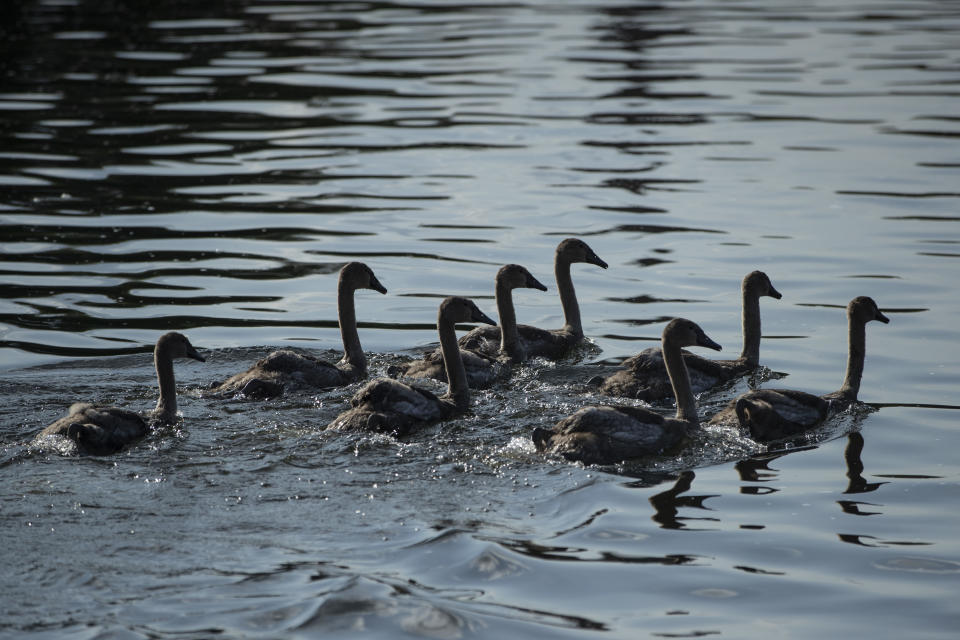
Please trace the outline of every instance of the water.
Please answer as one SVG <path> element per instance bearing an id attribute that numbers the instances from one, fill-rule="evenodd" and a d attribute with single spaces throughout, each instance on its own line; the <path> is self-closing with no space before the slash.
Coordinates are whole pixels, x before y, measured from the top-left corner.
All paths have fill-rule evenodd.
<path id="1" fill-rule="evenodd" d="M 442 4 L 269 2 L 112 4 L 49 0 L 3 5 L 0 100 L 0 453 L 3 536 L 0 634 L 12 637 L 429 637 L 841 637 L 955 638 L 960 551 L 957 541 L 957 313 L 960 9 L 945 2 L 738 2 Z M 553 247 L 565 236 L 583 237 L 611 267 L 573 267 L 589 346 L 571 361 L 523 366 L 512 383 L 477 393 L 472 413 L 404 440 L 322 432 L 357 387 L 260 403 L 209 398 L 203 390 L 280 345 L 333 356 L 339 347 L 335 302 L 336 271 L 348 259 L 367 261 L 390 292 L 357 295 L 360 335 L 375 374 L 435 343 L 434 317 L 440 296 L 467 294 L 493 315 L 492 278 L 500 264 L 521 262 L 552 291 L 517 291 L 519 321 L 546 327 L 563 323 L 551 275 Z M 786 449 L 763 447 L 730 430 L 709 430 L 677 456 L 610 468 L 584 468 L 536 455 L 528 435 L 591 401 L 581 382 L 654 342 L 668 317 L 694 318 L 730 354 L 740 351 L 739 280 L 756 267 L 765 270 L 785 298 L 762 301 L 764 370 L 752 383 L 827 393 L 841 384 L 846 335 L 842 306 L 855 295 L 871 295 L 893 322 L 869 327 L 863 406 Z M 176 363 L 183 422 L 109 458 L 65 456 L 29 447 L 32 436 L 79 398 L 146 410 L 157 399 L 149 353 L 160 332 L 185 331 L 208 361 Z M 705 416 L 748 387 L 742 380 L 699 399 Z"/>

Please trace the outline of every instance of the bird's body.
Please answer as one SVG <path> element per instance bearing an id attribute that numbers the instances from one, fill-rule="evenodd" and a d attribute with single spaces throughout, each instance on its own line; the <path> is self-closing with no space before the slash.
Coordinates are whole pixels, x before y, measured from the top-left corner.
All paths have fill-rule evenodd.
<path id="1" fill-rule="evenodd" d="M 584 339 L 580 310 L 570 272 L 571 263 L 590 263 L 605 269 L 609 266 L 584 242 L 575 238 L 568 238 L 558 244 L 555 255 L 555 276 L 565 320 L 564 326 L 555 330 L 548 330 L 528 325 L 517 325 L 519 347 L 526 358 L 541 357 L 554 360 L 561 358 Z M 461 348 L 496 358 L 503 342 L 501 327 L 482 327 L 471 332 L 462 338 L 459 343 Z"/>
<path id="2" fill-rule="evenodd" d="M 141 415 L 133 411 L 111 406 L 97 407 L 87 403 L 76 403 L 70 407 L 67 415 L 50 424 L 37 436 L 41 441 L 48 436 L 62 436 L 74 441 L 81 450 L 91 455 L 107 455 L 119 451 L 124 447 L 146 436 L 149 431 L 148 424 Z"/>
<path id="3" fill-rule="evenodd" d="M 533 439 L 536 449 L 588 464 L 609 464 L 646 455 L 654 455 L 675 449 L 683 442 L 690 430 L 698 426 L 696 403 L 681 353 L 681 347 L 696 345 L 719 350 L 720 346 L 707 337 L 701 328 L 689 320 L 678 318 L 668 323 L 663 332 L 662 347 L 677 403 L 677 412 L 673 418 L 665 417 L 644 408 L 619 406 L 593 406 L 585 407 L 558 422 L 553 429 L 534 429 Z"/>
<path id="4" fill-rule="evenodd" d="M 246 371 L 235 375 L 210 389 L 215 394 L 241 394 L 248 397 L 263 398 L 279 396 L 287 389 L 319 389 L 343 386 L 361 379 L 367 375 L 367 361 L 360 344 L 357 328 L 354 299 L 354 292 L 361 288 L 372 289 L 384 294 L 387 292 L 368 266 L 359 262 L 351 262 L 342 267 L 338 280 L 338 318 L 344 350 L 344 357 L 335 364 L 289 350 L 278 350 L 259 360 Z"/>
<path id="5" fill-rule="evenodd" d="M 561 455 L 568 459 L 590 464 L 607 464 L 673 450 L 682 442 L 686 435 L 687 423 L 666 417 L 641 407 L 617 406 L 588 406 L 563 419 L 556 424 L 552 431 L 540 429 L 534 431 L 534 442 L 537 449 Z"/>
<path id="6" fill-rule="evenodd" d="M 449 297 L 440 304 L 437 326 L 448 379 L 448 392 L 442 396 L 438 396 L 429 391 L 388 378 L 382 378 L 369 382 L 351 398 L 352 408 L 341 414 L 328 425 L 327 429 L 382 432 L 400 436 L 405 435 L 417 427 L 461 414 L 468 410 L 470 401 L 469 387 L 464 367 L 456 341 L 455 326 L 457 322 L 479 322 L 494 323 L 472 301 L 458 297 Z"/>
<path id="7" fill-rule="evenodd" d="M 495 279 L 495 294 L 500 322 L 501 343 L 495 352 L 460 347 L 460 355 L 463 362 L 470 388 L 485 388 L 509 374 L 511 365 L 526 361 L 526 354 L 520 342 L 511 290 L 518 288 L 532 288 L 546 291 L 546 287 L 520 265 L 511 264 L 500 268 Z M 405 366 L 391 371 L 391 375 L 397 374 L 414 378 L 431 378 L 447 382 L 446 371 L 442 349 L 438 348 L 428 353 L 424 357 Z M 483 329 L 478 327 L 467 334 L 465 338 Z"/>
<path id="8" fill-rule="evenodd" d="M 760 271 L 754 271 L 744 277 L 742 284 L 742 318 L 744 346 L 739 358 L 728 360 L 712 360 L 684 350 L 683 359 L 688 371 L 693 392 L 699 393 L 755 369 L 759 364 L 759 351 L 761 332 L 759 298 L 766 295 L 780 300 L 781 295 L 773 286 L 766 274 Z M 595 379 L 590 382 L 597 386 L 600 393 L 613 396 L 637 398 L 651 403 L 671 396 L 672 389 L 660 347 L 651 347 L 624 361 L 620 369 L 603 379 Z"/>
<path id="9" fill-rule="evenodd" d="M 839 390 L 820 396 L 801 391 L 785 389 L 764 389 L 752 390 L 736 398 L 724 409 L 712 418 L 711 422 L 719 424 L 736 422 L 757 441 L 769 441 L 792 437 L 814 428 L 836 413 L 856 403 L 863 372 L 865 357 L 865 324 L 873 319 L 887 324 L 889 320 L 870 297 L 856 297 L 847 305 L 848 327 L 848 356 L 844 382 Z"/>
<path id="10" fill-rule="evenodd" d="M 338 366 L 308 355 L 285 349 L 272 352 L 258 361 L 244 373 L 235 375 L 213 390 L 218 393 L 222 392 L 241 393 L 246 396 L 256 398 L 267 398 L 281 395 L 285 389 L 296 389 L 301 388 L 318 389 L 342 386 L 359 379 L 362 373 L 359 369 L 343 362 Z"/>
<path id="11" fill-rule="evenodd" d="M 480 353 L 460 348 L 460 355 L 464 365 L 468 382 L 470 388 L 481 389 L 488 388 L 497 380 L 507 375 L 510 369 L 509 363 Z M 430 378 L 443 382 L 447 381 L 445 364 L 441 350 L 439 348 L 424 355 L 422 359 L 414 361 L 400 369 L 390 369 L 388 373 L 406 377 L 423 379 Z"/>
<path id="12" fill-rule="evenodd" d="M 86 403 L 76 403 L 71 406 L 67 415 L 55 421 L 42 430 L 37 437 L 40 443 L 50 437 L 65 437 L 75 442 L 79 450 L 94 455 L 109 455 L 146 436 L 152 425 L 170 424 L 178 420 L 175 379 L 173 371 L 173 359 L 187 357 L 203 362 L 204 358 L 197 352 L 186 337 L 179 333 L 171 332 L 160 337 L 155 347 L 154 358 L 160 393 L 156 408 L 144 416 L 132 411 L 112 406 L 101 407 Z"/>
<path id="13" fill-rule="evenodd" d="M 655 402 L 672 396 L 672 388 L 666 369 L 661 347 L 651 347 L 624 361 L 621 369 L 611 374 L 603 380 L 598 390 L 605 395 L 634 398 L 650 402 Z M 698 394 L 750 369 L 739 366 L 740 360 L 713 361 L 683 349 L 682 356 L 690 378 L 692 392 Z"/>

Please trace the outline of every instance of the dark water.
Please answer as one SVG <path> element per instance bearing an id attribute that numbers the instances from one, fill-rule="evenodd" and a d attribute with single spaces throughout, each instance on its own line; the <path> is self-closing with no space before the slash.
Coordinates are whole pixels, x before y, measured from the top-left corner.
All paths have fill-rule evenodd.
<path id="1" fill-rule="evenodd" d="M 960 6 L 949 2 L 376 3 L 360 2 L 107 2 L 48 0 L 4 3 L 0 13 L 0 519 L 3 525 L 0 635 L 80 638 L 363 637 L 955 637 L 958 625 L 960 462 L 957 268 L 960 255 Z M 391 292 L 357 294 L 360 334 L 375 376 L 434 342 L 437 301 L 447 294 L 469 295 L 493 315 L 492 277 L 502 263 L 521 262 L 552 290 L 516 292 L 519 321 L 547 327 L 563 323 L 551 275 L 553 247 L 565 236 L 583 237 L 611 267 L 573 267 L 589 347 L 570 361 L 523 366 L 510 383 L 477 393 L 472 413 L 405 439 L 325 433 L 321 428 L 344 408 L 355 387 L 261 403 L 211 398 L 202 390 L 280 345 L 336 356 L 335 272 L 347 260 L 365 260 Z M 536 455 L 528 435 L 593 400 L 581 384 L 601 368 L 654 343 L 667 318 L 693 318 L 730 353 L 740 351 L 739 281 L 759 267 L 785 296 L 763 302 L 763 373 L 700 398 L 706 416 L 752 383 L 827 392 L 841 384 L 846 335 L 843 307 L 854 295 L 872 295 L 893 322 L 870 327 L 861 406 L 787 449 L 768 450 L 729 429 L 708 429 L 678 456 L 613 468 L 583 468 Z M 110 458 L 65 456 L 29 447 L 32 436 L 80 398 L 145 410 L 157 400 L 150 352 L 158 334 L 185 331 L 208 361 L 176 363 L 183 421 Z"/>

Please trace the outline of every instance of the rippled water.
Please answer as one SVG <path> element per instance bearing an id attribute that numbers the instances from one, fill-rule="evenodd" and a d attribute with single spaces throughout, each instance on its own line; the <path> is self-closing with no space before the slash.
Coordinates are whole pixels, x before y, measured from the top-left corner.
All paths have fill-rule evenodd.
<path id="1" fill-rule="evenodd" d="M 0 514 L 4 527 L 1 634 L 59 637 L 313 637 L 319 635 L 462 637 L 955 637 L 960 563 L 956 509 L 960 493 L 957 259 L 960 255 L 960 8 L 949 2 L 501 3 L 280 2 L 150 3 L 39 0 L 0 7 Z M 573 266 L 589 347 L 565 363 L 524 365 L 511 383 L 477 393 L 473 412 L 404 440 L 323 432 L 357 387 L 260 403 L 212 398 L 203 390 L 281 345 L 337 357 L 336 272 L 348 259 L 368 262 L 390 293 L 359 292 L 356 309 L 373 376 L 435 344 L 436 304 L 446 294 L 467 294 L 493 315 L 492 277 L 502 263 L 521 262 L 551 290 L 516 292 L 519 321 L 544 327 L 563 324 L 551 273 L 554 248 L 566 236 L 582 237 L 611 267 Z M 611 468 L 584 468 L 536 455 L 528 434 L 591 402 L 583 381 L 655 341 L 667 318 L 693 318 L 728 352 L 740 352 L 739 279 L 759 267 L 785 296 L 763 300 L 762 374 L 700 397 L 705 416 L 752 383 L 827 392 L 841 384 L 846 337 L 843 307 L 854 295 L 872 295 L 892 322 L 867 328 L 868 354 L 860 407 L 787 449 L 769 450 L 730 430 L 708 430 L 678 456 Z M 29 447 L 33 435 L 81 398 L 145 410 L 156 401 L 150 350 L 159 333 L 184 330 L 208 361 L 176 363 L 184 421 L 110 458 L 63 456 Z"/>

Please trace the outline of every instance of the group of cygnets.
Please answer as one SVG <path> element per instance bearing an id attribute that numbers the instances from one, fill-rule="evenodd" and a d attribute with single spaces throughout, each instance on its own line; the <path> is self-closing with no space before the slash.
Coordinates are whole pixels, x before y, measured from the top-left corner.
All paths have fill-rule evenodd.
<path id="1" fill-rule="evenodd" d="M 558 360 L 585 339 L 570 270 L 574 262 L 608 267 L 585 242 L 574 237 L 561 241 L 555 253 L 555 275 L 565 322 L 561 329 L 547 330 L 517 323 L 511 290 L 518 288 L 548 289 L 523 267 L 512 263 L 501 268 L 495 278 L 495 298 L 500 320 L 499 327 L 469 299 L 449 296 L 440 303 L 437 322 L 440 348 L 404 366 L 389 368 L 389 376 L 368 382 L 351 398 L 351 407 L 327 425 L 328 429 L 386 432 L 401 437 L 420 426 L 466 413 L 470 403 L 470 388 L 487 387 L 510 376 L 513 366 L 535 357 Z M 537 450 L 588 464 L 605 464 L 676 451 L 699 424 L 695 395 L 758 367 L 761 332 L 759 297 L 782 298 L 765 273 L 754 270 L 742 280 L 744 346 L 740 358 L 714 361 L 689 352 L 684 347 L 720 348 L 694 321 L 675 317 L 664 328 L 660 347 L 647 349 L 625 361 L 614 374 L 589 380 L 590 392 L 654 402 L 674 396 L 677 414 L 671 418 L 643 407 L 611 404 L 586 406 L 558 422 L 552 429 L 534 428 L 532 438 Z M 839 391 L 820 396 L 794 390 L 756 389 L 739 396 L 712 418 L 711 423 L 738 424 L 759 442 L 787 438 L 809 430 L 856 401 L 865 362 L 865 324 L 872 320 L 890 322 L 870 297 L 856 297 L 847 305 L 849 347 L 845 379 Z M 245 371 L 211 387 L 210 394 L 264 398 L 277 396 L 290 389 L 323 389 L 347 385 L 367 377 L 367 363 L 358 335 L 353 294 L 358 288 L 387 292 L 368 265 L 352 261 L 341 268 L 338 284 L 338 313 L 345 356 L 335 365 L 288 350 L 274 351 Z M 82 452 L 107 455 L 146 435 L 151 426 L 177 421 L 177 405 L 172 360 L 184 357 L 205 361 L 184 335 L 172 331 L 159 338 L 154 353 L 160 394 L 156 409 L 146 415 L 114 407 L 74 404 L 67 415 L 45 428 L 38 437 L 70 437 Z M 434 378 L 449 383 L 446 394 L 438 396 L 426 389 L 399 381 L 395 378 Z M 455 324 L 476 321 L 490 326 L 477 327 L 457 341 Z"/>

